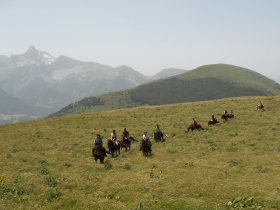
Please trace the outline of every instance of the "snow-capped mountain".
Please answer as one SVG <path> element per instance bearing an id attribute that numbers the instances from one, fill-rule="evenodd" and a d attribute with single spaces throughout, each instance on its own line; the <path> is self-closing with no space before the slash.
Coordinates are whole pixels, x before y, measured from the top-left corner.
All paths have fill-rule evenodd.
<path id="1" fill-rule="evenodd" d="M 9 57 L 0 55 L 0 88 L 14 97 L 16 97 L 26 104 L 41 112 L 40 118 L 55 112 L 69 104 L 82 99 L 86 97 L 116 91 L 132 88 L 142 84 L 151 80 L 151 78 L 147 77 L 127 66 L 122 66 L 115 68 L 102 64 L 91 62 L 83 62 L 62 55 L 56 58 L 46 52 L 38 50 L 32 45 L 24 54 L 12 55 Z M 163 75 L 163 76 L 170 75 L 170 72 Z M 4 111 L 0 109 L 0 115 Z"/>
<path id="2" fill-rule="evenodd" d="M 46 116 L 69 104 L 85 97 L 123 89 L 131 88 L 148 81 L 146 77 L 132 69 L 124 66 L 115 68 L 97 63 L 78 61 L 61 55 L 57 59 L 46 52 L 37 50 L 33 45 L 25 53 L 16 55 L 11 55 L 10 58 L 6 56 L 0 56 L 0 89 L 24 102 L 26 104 L 35 108 L 37 114 L 37 109 L 41 110 L 41 117 Z M 5 112 L 0 110 L 0 114 Z M 23 113 L 19 111 L 18 113 Z"/>
<path id="3" fill-rule="evenodd" d="M 24 54 L 16 55 L 11 55 L 10 59 L 10 63 L 12 67 L 18 67 L 32 65 L 40 65 L 44 63 L 44 64 L 49 65 L 55 61 L 53 60 L 57 59 L 49 54 L 49 53 L 42 51 L 37 50 L 34 46 L 30 46 L 30 48 Z"/>

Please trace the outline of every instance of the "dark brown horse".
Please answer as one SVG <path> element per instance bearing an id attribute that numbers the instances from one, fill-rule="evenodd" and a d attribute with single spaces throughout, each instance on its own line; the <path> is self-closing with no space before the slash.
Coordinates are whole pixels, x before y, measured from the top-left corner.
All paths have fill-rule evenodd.
<path id="1" fill-rule="evenodd" d="M 233 114 L 229 114 L 228 117 L 230 119 L 236 116 Z"/>
<path id="2" fill-rule="evenodd" d="M 258 110 L 263 109 L 264 109 L 264 105 L 257 105 L 256 107 Z"/>
<path id="3" fill-rule="evenodd" d="M 227 113 L 227 115 L 223 114 L 222 116 L 221 114 L 221 120 L 222 118 L 224 122 L 225 121 L 228 120 L 229 116 Z"/>
<path id="4" fill-rule="evenodd" d="M 194 124 L 192 124 L 188 127 L 188 131 L 185 132 L 189 132 L 190 129 L 192 131 L 197 129 L 198 130 L 202 129 L 203 130 L 204 130 L 199 123 L 196 127 Z"/>
<path id="5" fill-rule="evenodd" d="M 213 121 L 210 120 L 208 123 L 208 126 L 215 125 L 217 123 L 219 123 L 219 120 L 218 122 L 216 118 L 215 117 Z"/>
<path id="6" fill-rule="evenodd" d="M 148 140 L 146 141 L 142 140 L 142 147 L 143 157 L 145 154 L 147 157 L 150 150 L 150 148 L 148 144 Z"/>
<path id="7" fill-rule="evenodd" d="M 93 158 L 94 156 L 96 163 L 99 158 L 101 164 L 103 164 L 104 160 L 104 152 L 102 148 L 101 149 L 101 144 L 96 144 L 95 149 L 93 153 Z"/>
<path id="8" fill-rule="evenodd" d="M 164 133 L 160 131 L 156 132 L 154 132 L 153 136 L 155 141 L 157 142 L 162 140 L 163 142 L 164 140 Z"/>
<path id="9" fill-rule="evenodd" d="M 112 158 L 114 154 L 116 151 L 116 157 L 118 152 L 120 155 L 120 144 L 121 146 L 120 142 L 116 142 L 116 143 L 109 139 L 107 143 L 107 144 L 109 151 L 110 153 L 111 151 Z"/>
<path id="10" fill-rule="evenodd" d="M 123 135 L 121 135 L 121 142 L 119 143 L 121 143 L 120 147 L 121 151 L 124 146 L 125 150 L 126 152 L 128 147 L 130 151 L 131 145 L 131 140 L 127 138 Z"/>

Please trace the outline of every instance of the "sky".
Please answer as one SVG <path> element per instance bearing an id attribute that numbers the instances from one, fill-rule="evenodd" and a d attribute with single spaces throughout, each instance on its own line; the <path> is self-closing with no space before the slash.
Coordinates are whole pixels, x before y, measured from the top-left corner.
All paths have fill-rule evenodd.
<path id="1" fill-rule="evenodd" d="M 280 0 L 274 0 L 127 0 L 55 0 L 26 0 L 22 1 L 10 0 L 0 0 L 0 55 L 22 54 L 33 44 L 39 51 L 45 51 L 56 57 L 62 55 L 83 61 L 90 61 L 116 67 L 123 65 L 129 66 L 146 75 L 152 75 L 164 69 L 173 67 L 189 70 L 205 65 L 219 63 L 230 64 L 247 68 L 265 75 L 280 74 Z"/>

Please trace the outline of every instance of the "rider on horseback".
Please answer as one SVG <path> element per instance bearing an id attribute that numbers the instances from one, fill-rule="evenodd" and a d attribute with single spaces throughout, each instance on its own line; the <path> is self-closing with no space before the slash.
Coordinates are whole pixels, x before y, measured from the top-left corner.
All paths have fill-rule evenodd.
<path id="1" fill-rule="evenodd" d="M 225 117 L 226 116 L 228 115 L 227 110 L 224 111 L 224 112 Z"/>
<path id="2" fill-rule="evenodd" d="M 123 133 L 124 138 L 130 140 L 129 137 L 129 133 L 126 129 L 125 127 Z"/>
<path id="3" fill-rule="evenodd" d="M 158 124 L 157 123 L 155 127 L 156 131 L 156 132 L 160 132 L 161 129 L 160 128 Z"/>
<path id="4" fill-rule="evenodd" d="M 260 104 L 259 104 L 262 109 L 263 107 L 263 105 L 261 101 L 260 100 Z"/>
<path id="5" fill-rule="evenodd" d="M 198 127 L 199 126 L 199 122 L 198 124 L 197 122 L 193 117 L 193 123 L 194 127 Z"/>
<path id="6" fill-rule="evenodd" d="M 117 144 L 117 135 L 114 129 L 112 134 L 111 132 L 110 139 L 111 140 L 115 143 L 113 144 Z"/>
<path id="7" fill-rule="evenodd" d="M 106 150 L 103 146 L 103 142 L 101 136 L 100 138 L 100 134 L 97 134 L 95 139 L 94 142 L 95 146 L 92 150 L 92 158 L 94 155 L 94 151 L 95 153 L 96 147 L 99 143 L 100 144 L 102 149 L 104 153 L 104 156 L 107 157 L 106 152 Z"/>
<path id="8" fill-rule="evenodd" d="M 159 125 L 157 123 L 155 127 L 156 133 L 157 133 L 161 136 L 163 136 L 163 134 Z"/>
<path id="9" fill-rule="evenodd" d="M 143 141 L 146 141 L 149 147 L 151 153 L 151 150 L 152 152 L 151 147 L 152 145 L 150 141 L 149 142 L 149 137 L 147 133 L 147 131 L 144 131 L 143 139 L 140 144 L 140 149 L 139 150 L 140 152 L 143 148 L 142 147 Z"/>
<path id="10" fill-rule="evenodd" d="M 210 121 L 215 122 L 214 114 L 212 114 Z"/>
<path id="11" fill-rule="evenodd" d="M 230 114 L 232 117 L 233 113 L 233 110 L 231 110 Z"/>

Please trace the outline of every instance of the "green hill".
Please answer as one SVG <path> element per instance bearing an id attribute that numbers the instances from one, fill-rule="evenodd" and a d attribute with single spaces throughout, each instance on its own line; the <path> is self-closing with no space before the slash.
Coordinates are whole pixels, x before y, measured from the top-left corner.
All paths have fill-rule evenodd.
<path id="1" fill-rule="evenodd" d="M 279 177 L 280 169 L 279 164 L 280 146 L 279 142 L 280 128 L 279 118 L 277 114 L 280 110 L 279 104 L 280 96 L 259 97 L 251 97 L 231 98 L 213 101 L 186 103 L 158 106 L 150 106 L 121 110 L 73 115 L 5 125 L 0 126 L 1 139 L 0 156 L 0 176 L 5 174 L 5 181 L 0 178 L 0 209 L 184 209 L 233 209 L 228 207 L 229 201 L 253 197 L 250 203 L 250 209 L 276 209 L 280 209 L 279 194 Z M 125 126 L 134 138 L 140 140 L 145 129 L 150 136 L 156 123 L 160 125 L 162 129 L 169 137 L 163 142 L 153 143 L 153 153 L 148 157 L 143 157 L 139 150 L 139 144 L 134 142 L 130 151 L 126 152 L 122 151 L 118 157 L 109 157 L 105 159 L 105 164 L 96 163 L 91 156 L 91 150 L 95 136 L 98 132 L 105 141 L 114 128 L 119 136 Z M 234 111 L 237 116 L 225 123 L 220 123 L 212 127 L 207 127 L 207 122 L 210 118 L 212 113 L 220 120 L 220 115 L 225 109 Z M 193 116 L 206 130 L 185 133 L 186 128 L 191 124 Z M 263 111 L 257 111 L 255 106 L 261 100 L 267 109 Z M 151 165 L 154 173 L 150 176 Z"/>
<path id="2" fill-rule="evenodd" d="M 170 104 L 188 102 L 211 100 L 233 97 L 246 96 L 259 96 L 280 95 L 280 85 L 264 76 L 251 70 L 235 66 L 223 64 L 214 64 L 200 67 L 182 74 L 164 79 L 149 82 L 132 89 L 110 93 L 84 99 L 81 101 L 71 104 L 48 117 L 59 116 L 89 112 L 111 110 L 123 108 L 128 108 L 146 105 L 155 105 Z M 99 101 L 101 102 L 95 105 L 95 101 Z M 87 105 L 84 104 L 86 101 Z"/>

